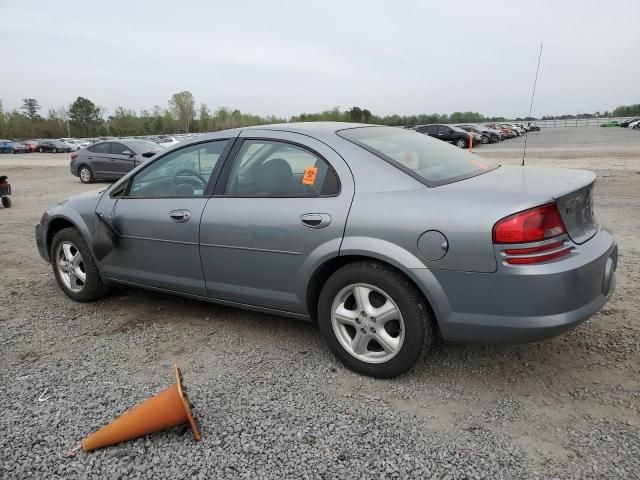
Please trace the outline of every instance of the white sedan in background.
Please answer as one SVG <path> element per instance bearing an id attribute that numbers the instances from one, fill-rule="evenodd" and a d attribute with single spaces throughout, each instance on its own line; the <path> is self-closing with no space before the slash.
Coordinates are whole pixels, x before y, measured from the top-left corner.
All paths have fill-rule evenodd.
<path id="1" fill-rule="evenodd" d="M 169 148 L 178 143 L 179 143 L 179 140 L 174 137 L 163 137 L 155 140 L 156 143 L 165 148 Z"/>

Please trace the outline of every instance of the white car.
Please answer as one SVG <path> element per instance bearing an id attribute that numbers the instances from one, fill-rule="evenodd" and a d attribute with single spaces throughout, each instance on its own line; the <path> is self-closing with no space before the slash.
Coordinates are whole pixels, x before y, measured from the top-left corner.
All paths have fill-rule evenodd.
<path id="1" fill-rule="evenodd" d="M 178 141 L 175 137 L 164 137 L 162 138 L 158 138 L 158 139 L 154 141 L 157 143 L 161 146 L 165 148 L 169 148 L 178 143 L 179 143 L 179 139 Z"/>
<path id="2" fill-rule="evenodd" d="M 628 128 L 635 129 L 640 129 L 640 120 L 638 120 L 633 122 L 628 125 Z"/>
<path id="3" fill-rule="evenodd" d="M 515 124 L 509 123 L 504 123 L 504 122 L 500 124 L 503 125 L 513 130 L 520 136 L 524 135 L 526 133 L 525 129 L 520 127 Z"/>
<path id="4" fill-rule="evenodd" d="M 57 139 L 61 142 L 67 146 L 68 146 L 73 150 L 80 150 L 82 147 L 79 141 L 79 140 L 71 138 L 60 138 L 62 139 Z"/>

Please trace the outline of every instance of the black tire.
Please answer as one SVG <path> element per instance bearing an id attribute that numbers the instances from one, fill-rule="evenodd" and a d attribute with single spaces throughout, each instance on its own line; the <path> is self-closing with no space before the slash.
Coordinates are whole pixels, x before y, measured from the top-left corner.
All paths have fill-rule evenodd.
<path id="1" fill-rule="evenodd" d="M 55 147 L 52 149 L 52 153 L 55 153 L 53 154 L 57 153 L 57 149 Z"/>
<path id="2" fill-rule="evenodd" d="M 459 138 L 455 141 L 455 145 L 460 148 L 466 148 L 468 144 L 467 140 L 466 140 L 463 138 Z"/>
<path id="3" fill-rule="evenodd" d="M 483 134 L 481 143 L 484 144 L 489 144 L 491 140 L 489 139 L 491 138 Z"/>
<path id="4" fill-rule="evenodd" d="M 95 182 L 95 178 L 93 173 L 91 169 L 88 165 L 84 164 L 78 168 L 78 175 L 82 183 L 89 184 L 93 183 Z M 83 170 L 87 172 L 88 172 L 88 177 L 86 174 L 83 179 Z"/>
<path id="5" fill-rule="evenodd" d="M 10 208 L 12 204 L 11 199 L 8 197 L 2 197 L 1 201 L 4 208 Z"/>
<path id="6" fill-rule="evenodd" d="M 431 347 L 435 337 L 434 321 L 431 310 L 418 290 L 408 279 L 388 266 L 371 262 L 354 262 L 346 265 L 335 272 L 325 283 L 319 298 L 317 315 L 320 330 L 329 348 L 346 367 L 359 373 L 378 378 L 390 378 L 398 376 L 412 368 L 423 353 Z M 396 355 L 384 363 L 371 363 L 358 359 L 343 347 L 334 330 L 332 323 L 332 308 L 335 298 L 344 288 L 357 283 L 365 283 L 384 291 L 393 301 L 401 312 L 405 328 L 403 344 Z"/>
<path id="7" fill-rule="evenodd" d="M 70 298 L 79 302 L 90 302 L 102 297 L 108 293 L 108 288 L 101 279 L 98 269 L 90 250 L 79 231 L 73 227 L 68 227 L 57 232 L 54 237 L 52 242 L 50 254 L 52 269 L 57 282 L 64 293 Z M 76 292 L 69 289 L 64 283 L 60 276 L 60 272 L 56 264 L 56 254 L 58 245 L 65 241 L 70 242 L 79 251 L 82 256 L 86 280 L 81 290 Z"/>
<path id="8" fill-rule="evenodd" d="M 43 148 L 40 148 L 38 149 L 40 153 L 44 153 L 44 152 Z"/>

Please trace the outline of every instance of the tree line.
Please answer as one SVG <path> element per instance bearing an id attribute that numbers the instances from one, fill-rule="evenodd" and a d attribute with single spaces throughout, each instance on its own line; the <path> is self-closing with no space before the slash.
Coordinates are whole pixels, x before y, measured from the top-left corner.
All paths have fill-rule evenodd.
<path id="1" fill-rule="evenodd" d="M 302 113 L 289 118 L 255 115 L 224 107 L 211 110 L 205 103 L 197 107 L 194 96 L 188 90 L 172 94 L 165 108 L 158 105 L 139 112 L 119 105 L 110 115 L 106 109 L 83 97 L 78 97 L 69 106 L 48 110 L 45 116 L 41 114 L 42 108 L 35 98 L 24 98 L 21 108 L 8 112 L 4 111 L 0 99 L 0 138 L 22 139 L 41 138 L 120 136 L 134 136 L 196 132 L 209 132 L 231 128 L 276 123 L 318 121 L 332 121 L 368 123 L 392 126 L 409 126 L 432 123 L 476 123 L 488 121 L 504 121 L 505 117 L 486 117 L 477 112 L 454 112 L 450 114 L 387 115 L 381 116 L 373 114 L 369 109 L 355 106 L 343 111 L 339 107 L 316 113 Z M 579 114 L 579 116 L 566 115 L 553 117 L 541 117 L 545 119 L 586 118 L 600 116 L 640 116 L 640 104 L 618 107 L 611 113 Z M 515 119 L 521 121 L 537 120 L 533 117 Z"/>

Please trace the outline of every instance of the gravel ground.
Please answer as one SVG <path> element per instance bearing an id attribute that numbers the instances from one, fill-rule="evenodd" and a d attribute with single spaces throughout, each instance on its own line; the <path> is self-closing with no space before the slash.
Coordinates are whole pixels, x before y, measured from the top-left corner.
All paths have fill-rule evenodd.
<path id="1" fill-rule="evenodd" d="M 132 289 L 117 289 L 111 297 L 92 304 L 75 304 L 60 292 L 48 267 L 37 255 L 32 230 L 46 204 L 90 188 L 69 175 L 67 155 L 0 155 L 0 173 L 10 177 L 14 190 L 14 208 L 0 211 L 0 263 L 3 275 L 0 285 L 0 433 L 0 478 L 383 478 L 494 479 L 563 478 L 640 479 L 640 319 L 640 134 L 620 129 L 549 129 L 529 138 L 528 163 L 587 167 L 597 172 L 596 213 L 615 233 L 620 245 L 617 293 L 604 310 L 572 332 L 547 342 L 520 346 L 440 344 L 411 372 L 395 380 L 375 380 L 353 374 L 336 361 L 324 345 L 315 325 Z M 172 383 L 170 365 L 176 360 L 181 367 L 202 429 L 203 442 L 195 444 L 188 429 L 181 427 L 116 446 L 66 459 L 61 453 L 123 411 Z M 519 161 L 519 138 L 477 149 L 477 153 L 507 163 Z"/>

